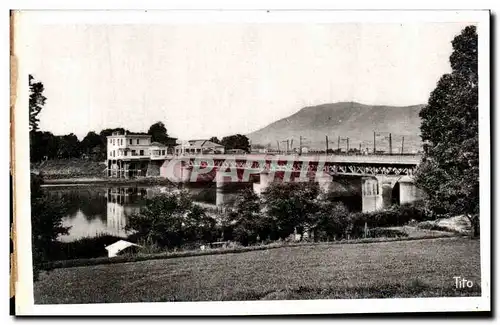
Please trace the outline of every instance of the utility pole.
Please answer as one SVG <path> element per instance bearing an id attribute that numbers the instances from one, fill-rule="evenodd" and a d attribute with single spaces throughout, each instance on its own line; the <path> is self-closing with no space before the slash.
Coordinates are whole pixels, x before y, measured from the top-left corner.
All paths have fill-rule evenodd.
<path id="1" fill-rule="evenodd" d="M 373 135 L 373 154 L 377 153 L 376 152 L 376 133 L 374 130 Z"/>
<path id="2" fill-rule="evenodd" d="M 329 142 L 328 137 L 326 134 L 325 136 L 326 142 L 325 140 L 326 147 L 326 151 L 325 152 L 327 156 L 328 154 L 328 144 Z"/>
<path id="3" fill-rule="evenodd" d="M 280 149 L 279 142 L 277 139 L 277 147 L 278 153 L 280 153 Z"/>
<path id="4" fill-rule="evenodd" d="M 392 155 L 392 135 L 393 134 L 389 133 L 389 136 L 384 137 L 385 140 L 386 138 L 389 142 L 389 154 Z"/>
<path id="5" fill-rule="evenodd" d="M 341 141 L 346 141 L 346 153 L 350 152 L 349 151 L 349 137 L 345 137 L 347 138 L 339 138 L 339 144 L 341 139 Z M 340 153 L 340 149 L 339 147 L 339 151 Z"/>
<path id="6" fill-rule="evenodd" d="M 401 150 L 401 154 L 405 153 L 404 152 L 404 135 L 402 138 Z"/>
<path id="7" fill-rule="evenodd" d="M 287 149 L 286 153 L 288 156 L 289 152 L 289 141 L 291 140 L 287 139 L 286 141 L 287 145 Z"/>
<path id="8" fill-rule="evenodd" d="M 299 155 L 303 154 L 302 153 L 302 136 L 300 136 L 299 139 Z"/>
<path id="9" fill-rule="evenodd" d="M 389 133 L 389 154 L 392 155 L 392 135 L 393 134 Z"/>
<path id="10" fill-rule="evenodd" d="M 341 138 L 342 137 L 338 136 L 338 146 L 337 150 L 340 152 L 340 142 Z"/>

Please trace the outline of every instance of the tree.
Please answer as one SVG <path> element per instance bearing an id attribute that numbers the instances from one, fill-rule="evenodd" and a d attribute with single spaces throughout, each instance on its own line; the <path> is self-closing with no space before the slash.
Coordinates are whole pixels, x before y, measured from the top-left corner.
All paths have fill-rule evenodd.
<path id="1" fill-rule="evenodd" d="M 479 234 L 479 164 L 478 137 L 478 78 L 477 35 L 475 26 L 468 26 L 452 41 L 453 51 L 450 57 L 452 72 L 442 76 L 434 90 L 431 94 L 427 105 L 421 110 L 420 115 L 422 120 L 421 129 L 421 136 L 424 143 L 424 156 L 416 175 L 416 182 L 428 195 L 426 201 L 429 208 L 437 214 L 466 215 L 471 221 L 474 236 Z"/>
<path id="2" fill-rule="evenodd" d="M 261 211 L 261 202 L 259 198 L 252 189 L 245 189 L 239 193 L 235 201 L 227 210 L 228 222 L 232 230 L 233 238 L 244 245 L 252 244 L 258 241 L 258 238 L 263 239 L 270 237 L 275 230 L 275 226 L 271 219 Z"/>
<path id="3" fill-rule="evenodd" d="M 226 151 L 227 150 L 236 149 L 240 149 L 246 151 L 246 152 L 250 152 L 250 143 L 248 137 L 244 135 L 238 134 L 235 135 L 227 136 L 222 139 L 220 144 L 224 146 Z"/>
<path id="4" fill-rule="evenodd" d="M 68 234 L 69 227 L 63 226 L 62 219 L 66 214 L 66 205 L 60 199 L 48 197 L 41 189 L 42 179 L 38 176 L 31 173 L 31 220 L 33 269 L 34 280 L 37 280 L 43 263 L 50 260 L 50 252 L 54 249 L 54 245 L 60 235 Z"/>
<path id="5" fill-rule="evenodd" d="M 217 144 L 221 144 L 220 140 L 216 137 L 214 137 L 216 136 L 212 137 L 208 140 L 210 141 Z"/>
<path id="6" fill-rule="evenodd" d="M 135 237 L 149 244 L 154 244 L 164 247 L 177 247 L 187 243 L 206 240 L 210 240 L 207 235 L 214 233 L 215 225 L 215 220 L 207 215 L 204 209 L 194 204 L 188 194 L 184 190 L 155 197 L 147 201 L 145 209 L 138 214 L 130 216 L 125 230 L 130 230 L 135 231 Z"/>
<path id="7" fill-rule="evenodd" d="M 81 149 L 82 153 L 88 154 L 89 156 L 96 147 L 100 148 L 102 145 L 102 140 L 100 136 L 95 132 L 90 130 L 81 142 Z"/>
<path id="8" fill-rule="evenodd" d="M 36 82 L 33 76 L 29 74 L 29 90 L 30 94 L 29 99 L 29 123 L 30 131 L 37 131 L 39 122 L 38 115 L 41 111 L 46 101 L 46 97 L 43 95 L 44 87 L 43 83 L 39 82 Z"/>
<path id="9" fill-rule="evenodd" d="M 327 198 L 320 200 L 318 210 L 314 218 L 314 226 L 312 227 L 315 233 L 315 239 L 326 239 L 330 240 L 334 239 L 338 239 L 346 235 L 347 230 L 349 226 L 349 220 L 350 212 L 343 203 Z"/>
<path id="10" fill-rule="evenodd" d="M 72 133 L 68 134 L 70 135 L 59 136 L 59 144 L 58 157 L 61 158 L 77 158 L 81 156 L 81 149 L 80 142 L 76 136 Z"/>
<path id="11" fill-rule="evenodd" d="M 277 226 L 277 230 L 279 237 L 284 238 L 297 231 L 302 234 L 309 228 L 315 224 L 315 215 L 319 209 L 318 199 L 319 191 L 319 185 L 316 183 L 300 183 L 272 183 L 262 194 L 263 203 L 265 212 L 273 219 Z"/>
<path id="12" fill-rule="evenodd" d="M 159 142 L 163 144 L 167 144 L 169 138 L 167 132 L 167 130 L 164 124 L 165 123 L 163 123 L 159 121 L 152 125 L 150 127 L 147 133 L 148 134 L 152 136 L 152 141 L 155 142 Z"/>

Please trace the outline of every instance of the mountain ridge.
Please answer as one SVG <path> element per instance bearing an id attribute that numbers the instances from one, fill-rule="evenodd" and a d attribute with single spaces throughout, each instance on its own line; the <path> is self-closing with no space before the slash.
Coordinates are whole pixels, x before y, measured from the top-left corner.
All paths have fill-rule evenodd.
<path id="1" fill-rule="evenodd" d="M 294 141 L 294 147 L 298 147 L 300 136 L 304 137 L 303 145 L 318 150 L 324 150 L 326 146 L 326 140 L 325 136 L 329 136 L 329 148 L 335 149 L 339 147 L 346 149 L 347 143 L 346 138 L 349 138 L 349 148 L 373 148 L 373 133 L 377 132 L 376 141 L 377 150 L 389 150 L 388 136 L 390 132 L 393 144 L 393 152 L 400 152 L 403 145 L 403 152 L 417 151 L 421 149 L 420 130 L 421 119 L 420 121 L 419 113 L 424 104 L 406 106 L 368 105 L 355 102 L 336 102 L 304 107 L 295 113 L 271 123 L 270 124 L 247 135 L 253 144 L 258 144 L 274 148 L 278 147 L 276 141 L 284 141 L 288 139 Z M 340 146 L 338 141 L 339 136 L 343 139 Z"/>

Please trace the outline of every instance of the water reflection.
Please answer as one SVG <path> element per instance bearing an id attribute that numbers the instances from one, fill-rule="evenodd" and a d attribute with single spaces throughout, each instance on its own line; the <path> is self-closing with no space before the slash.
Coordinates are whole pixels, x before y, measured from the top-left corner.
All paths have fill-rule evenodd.
<path id="1" fill-rule="evenodd" d="M 130 215 L 139 213 L 144 206 L 147 198 L 151 198 L 157 195 L 173 191 L 172 187 L 156 186 L 117 186 L 111 187 L 95 186 L 58 187 L 48 187 L 44 189 L 49 196 L 57 198 L 67 205 L 68 213 L 63 219 L 63 225 L 70 228 L 68 235 L 60 236 L 59 240 L 67 242 L 73 241 L 83 237 L 92 237 L 102 234 L 107 234 L 119 237 L 124 237 L 128 235 L 124 228 Z M 227 203 L 233 200 L 237 193 L 233 190 L 220 191 L 210 184 L 205 186 L 198 186 L 184 187 L 191 195 L 195 203 L 205 208 L 210 212 L 217 211 L 217 204 L 223 202 Z"/>
<path id="2" fill-rule="evenodd" d="M 47 194 L 60 200 L 67 205 L 68 213 L 63 219 L 63 225 L 71 228 L 68 235 L 61 236 L 59 240 L 69 242 L 84 237 L 92 237 L 102 234 L 107 234 L 119 237 L 128 236 L 124 229 L 130 216 L 139 213 L 144 206 L 146 199 L 164 193 L 176 190 L 176 188 L 161 186 L 83 186 L 62 187 L 44 187 Z M 236 183 L 218 189 L 215 184 L 192 184 L 183 186 L 190 194 L 194 203 L 206 209 L 209 214 L 217 214 L 222 205 L 233 202 L 240 190 L 244 188 L 251 188 L 251 184 L 240 184 Z M 361 198 L 357 196 L 345 196 L 339 195 L 338 200 L 343 202 L 354 211 L 359 211 L 361 207 Z"/>

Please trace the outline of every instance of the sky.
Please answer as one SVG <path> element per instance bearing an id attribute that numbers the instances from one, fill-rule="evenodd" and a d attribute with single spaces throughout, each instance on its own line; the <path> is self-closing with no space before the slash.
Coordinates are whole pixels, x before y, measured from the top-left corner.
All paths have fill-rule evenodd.
<path id="1" fill-rule="evenodd" d="M 81 140 L 88 132 L 121 126 L 133 131 L 147 131 L 150 125 L 158 121 L 165 122 L 169 135 L 184 140 L 249 133 L 296 112 L 306 106 L 343 101 L 354 101 L 366 104 L 394 105 L 399 106 L 425 104 L 441 75 L 450 71 L 449 58 L 452 50 L 451 41 L 467 24 L 461 23 L 421 23 L 417 24 L 345 23 L 316 24 L 308 23 L 142 24 L 116 25 L 73 23 L 59 24 L 42 24 L 31 27 L 25 44 L 29 54 L 22 58 L 33 76 L 44 83 L 47 102 L 39 116 L 41 129 L 57 134 L 75 133 Z"/>

